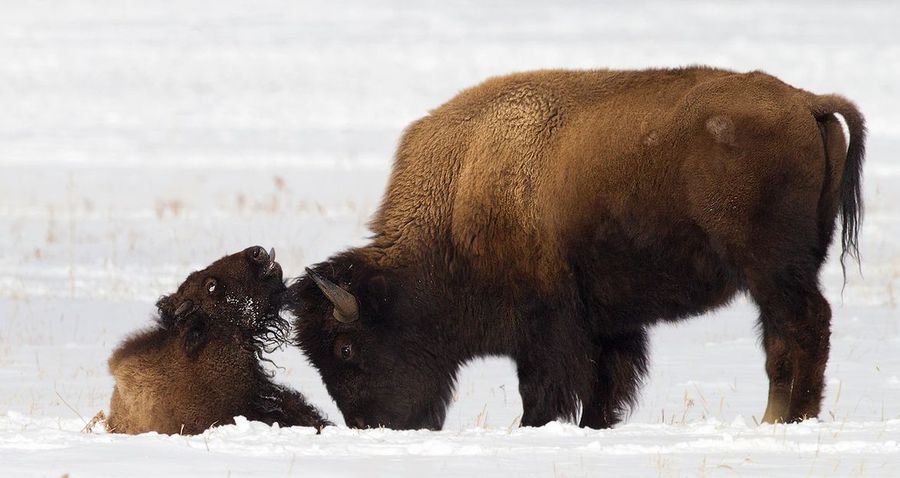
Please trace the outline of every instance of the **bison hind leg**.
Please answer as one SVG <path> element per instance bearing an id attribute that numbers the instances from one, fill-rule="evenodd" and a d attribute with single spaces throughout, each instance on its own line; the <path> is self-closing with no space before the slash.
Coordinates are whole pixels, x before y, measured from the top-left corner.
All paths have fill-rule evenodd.
<path id="1" fill-rule="evenodd" d="M 762 340 L 766 355 L 766 370 L 769 380 L 768 402 L 763 418 L 765 423 L 792 422 L 815 417 L 819 414 L 824 387 L 824 374 L 829 354 L 831 307 L 822 295 L 814 278 L 804 281 L 797 279 L 804 276 L 795 271 L 776 274 L 769 287 L 756 288 L 750 292 L 759 306 Z"/>
<path id="2" fill-rule="evenodd" d="M 622 420 L 636 404 L 639 388 L 648 370 L 647 347 L 647 333 L 643 328 L 635 331 L 602 338 L 599 342 L 595 370 L 596 374 L 590 398 L 582 402 L 583 411 L 579 426 L 597 429 L 610 428 Z"/>

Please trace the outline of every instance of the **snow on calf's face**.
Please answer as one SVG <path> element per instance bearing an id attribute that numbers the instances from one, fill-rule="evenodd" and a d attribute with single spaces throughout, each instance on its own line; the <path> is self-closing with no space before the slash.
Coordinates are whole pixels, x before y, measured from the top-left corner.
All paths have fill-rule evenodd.
<path id="1" fill-rule="evenodd" d="M 281 268 L 274 260 L 274 251 L 266 252 L 262 247 L 251 247 L 239 253 L 226 256 L 202 270 L 190 274 L 175 293 L 161 298 L 157 304 L 159 315 L 154 326 L 127 339 L 116 349 L 109 361 L 110 370 L 116 380 L 107 427 L 114 432 L 133 434 L 147 432 L 196 434 L 214 425 L 233 423 L 234 416 L 242 415 L 249 419 L 289 426 L 296 425 L 322 427 L 330 423 L 298 393 L 275 383 L 261 365 L 262 354 L 282 344 L 289 324 L 278 315 L 284 290 Z"/>
<path id="2" fill-rule="evenodd" d="M 263 247 L 255 246 L 238 253 L 223 257 L 202 270 L 191 273 L 174 294 L 162 297 L 157 304 L 161 314 L 175 316 L 199 310 L 210 316 L 223 318 L 251 328 L 265 324 L 267 313 L 277 312 L 285 288 L 282 278 L 282 269 L 275 259 L 274 248 L 269 253 Z"/>

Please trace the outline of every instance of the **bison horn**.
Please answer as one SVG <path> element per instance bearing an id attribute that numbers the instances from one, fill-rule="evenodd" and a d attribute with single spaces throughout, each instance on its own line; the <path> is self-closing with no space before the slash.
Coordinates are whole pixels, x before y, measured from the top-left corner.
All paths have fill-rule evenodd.
<path id="1" fill-rule="evenodd" d="M 343 289 L 332 282 L 324 278 L 309 268 L 306 268 L 306 272 L 313 280 L 322 292 L 334 306 L 333 314 L 336 319 L 343 323 L 352 323 L 358 319 L 358 306 L 357 301 L 353 294 Z"/>
<path id="2" fill-rule="evenodd" d="M 174 316 L 177 317 L 183 314 L 188 311 L 188 310 L 193 308 L 193 302 L 189 299 L 182 302 L 182 304 L 174 311 Z"/>

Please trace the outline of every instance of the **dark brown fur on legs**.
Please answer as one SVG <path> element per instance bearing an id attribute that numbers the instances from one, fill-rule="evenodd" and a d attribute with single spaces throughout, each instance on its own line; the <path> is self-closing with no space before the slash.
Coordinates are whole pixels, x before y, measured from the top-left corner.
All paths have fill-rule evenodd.
<path id="1" fill-rule="evenodd" d="M 523 404 L 523 425 L 540 425 L 556 418 L 574 418 L 581 403 L 583 426 L 606 427 L 615 424 L 634 400 L 647 366 L 646 330 L 655 323 L 681 320 L 718 308 L 746 291 L 758 305 L 771 388 L 765 421 L 798 420 L 818 414 L 828 353 L 831 310 L 820 292 L 818 276 L 840 217 L 841 255 L 855 256 L 862 216 L 861 177 L 865 139 L 864 118 L 852 103 L 836 95 L 814 95 L 762 72 L 743 73 L 703 67 L 636 71 L 535 71 L 493 78 L 463 92 L 410 125 L 400 140 L 387 190 L 372 223 L 371 243 L 342 252 L 315 266 L 291 285 L 287 304 L 296 314 L 297 341 L 318 371 L 349 425 L 401 428 L 441 428 L 459 365 L 476 357 L 502 355 L 516 361 Z M 846 140 L 836 115 L 843 116 L 850 133 Z M 333 314 L 340 303 L 350 313 Z"/>
<path id="2" fill-rule="evenodd" d="M 645 330 L 640 329 L 635 331 L 604 339 L 597 344 L 596 375 L 596 382 L 589 398 L 582 403 L 583 410 L 579 426 L 597 429 L 608 428 L 622 420 L 627 412 L 636 404 L 638 388 L 648 368 L 647 353 L 647 334 Z"/>
<path id="3" fill-rule="evenodd" d="M 320 428 L 330 423 L 297 392 L 274 383 L 260 364 L 261 354 L 282 342 L 288 325 L 278 314 L 284 290 L 281 268 L 262 247 L 251 247 L 239 253 L 224 257 L 203 270 L 192 273 L 174 294 L 161 298 L 158 303 L 159 315 L 154 326 L 129 338 L 116 349 L 109 361 L 109 368 L 116 381 L 111 401 L 107 427 L 112 432 L 132 434 L 147 432 L 197 434 L 212 426 L 232 423 L 235 416 L 242 415 L 249 419 L 288 426 L 300 425 Z"/>

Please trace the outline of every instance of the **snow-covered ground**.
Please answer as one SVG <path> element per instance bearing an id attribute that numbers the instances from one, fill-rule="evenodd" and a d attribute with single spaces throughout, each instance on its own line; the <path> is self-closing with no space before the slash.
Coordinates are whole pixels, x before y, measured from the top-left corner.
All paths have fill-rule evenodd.
<path id="1" fill-rule="evenodd" d="M 190 0 L 4 1 L 0 18 L 0 476 L 395 476 L 900 476 L 900 347 L 895 288 L 900 288 L 900 118 L 900 5 L 896 2 L 789 2 L 685 1 L 622 5 L 596 2 L 385 2 Z M 822 277 L 835 314 L 827 395 L 819 422 L 758 427 L 767 394 L 752 305 L 743 300 L 722 311 L 653 333 L 653 367 L 640 403 L 627 424 L 605 431 L 589 431 L 558 423 L 534 430 L 516 428 L 521 409 L 514 370 L 507 360 L 492 359 L 471 364 L 463 372 L 444 432 L 354 431 L 338 425 L 316 437 L 310 429 L 280 429 L 243 421 L 196 437 L 81 434 L 85 419 L 107 406 L 112 385 L 105 360 L 120 338 L 150 321 L 153 301 L 197 267 L 254 243 L 275 247 L 288 274 L 365 238 L 365 221 L 377 204 L 402 127 L 462 89 L 492 75 L 525 69 L 674 66 L 697 63 L 768 72 L 815 92 L 839 92 L 856 101 L 869 120 L 870 140 L 865 175 L 867 214 L 862 236 L 863 277 L 852 266 L 842 295 L 840 267 L 831 260 Z M 340 424 L 341 416 L 298 349 L 276 352 L 277 379 L 300 389 Z"/>

